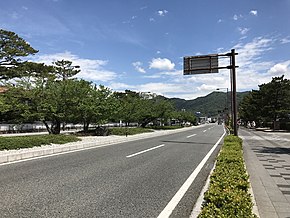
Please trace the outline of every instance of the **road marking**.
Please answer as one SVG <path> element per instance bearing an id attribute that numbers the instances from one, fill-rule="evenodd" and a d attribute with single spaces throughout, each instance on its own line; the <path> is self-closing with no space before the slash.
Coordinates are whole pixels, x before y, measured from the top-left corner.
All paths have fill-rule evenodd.
<path id="1" fill-rule="evenodd" d="M 193 134 L 188 136 L 186 137 L 189 138 L 195 136 L 197 134 Z"/>
<path id="2" fill-rule="evenodd" d="M 208 131 L 206 130 L 202 131 L 204 132 Z"/>
<path id="3" fill-rule="evenodd" d="M 130 158 L 138 155 L 152 150 L 157 149 L 161 147 L 165 146 L 165 144 L 162 144 L 157 146 L 141 151 L 136 153 L 126 156 L 126 158 Z"/>
<path id="4" fill-rule="evenodd" d="M 223 134 L 212 148 L 199 164 L 195 170 L 192 173 L 181 187 L 170 201 L 159 215 L 157 218 L 165 218 L 169 217 L 182 198 L 189 188 L 209 158 L 218 145 L 226 134 L 225 129 Z"/>

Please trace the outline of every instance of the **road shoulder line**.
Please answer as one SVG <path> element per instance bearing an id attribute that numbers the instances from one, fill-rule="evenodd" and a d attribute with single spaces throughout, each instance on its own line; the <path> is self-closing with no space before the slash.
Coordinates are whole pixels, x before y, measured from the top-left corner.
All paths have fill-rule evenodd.
<path id="1" fill-rule="evenodd" d="M 159 215 L 157 218 L 165 218 L 169 217 L 175 208 L 181 200 L 197 176 L 198 174 L 206 163 L 209 158 L 224 137 L 226 133 L 225 130 L 223 134 L 216 143 L 199 164 L 196 168 L 181 187 Z"/>

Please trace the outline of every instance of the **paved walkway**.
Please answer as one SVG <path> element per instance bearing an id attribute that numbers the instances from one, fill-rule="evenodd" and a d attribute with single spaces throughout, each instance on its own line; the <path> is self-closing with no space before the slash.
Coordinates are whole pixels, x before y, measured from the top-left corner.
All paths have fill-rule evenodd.
<path id="1" fill-rule="evenodd" d="M 239 131 L 239 136 L 243 139 L 244 153 L 247 170 L 250 176 L 250 180 L 259 214 L 260 218 L 290 218 L 290 133 L 266 132 L 251 130 L 241 128 Z"/>

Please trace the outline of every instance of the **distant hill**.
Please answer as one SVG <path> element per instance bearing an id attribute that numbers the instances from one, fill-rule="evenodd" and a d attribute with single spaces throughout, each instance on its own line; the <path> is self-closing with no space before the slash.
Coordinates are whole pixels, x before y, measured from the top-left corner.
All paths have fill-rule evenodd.
<path id="1" fill-rule="evenodd" d="M 226 103 L 226 93 L 224 92 L 212 92 L 206 96 L 197 98 L 192 100 L 188 100 L 176 98 L 173 98 L 167 99 L 172 102 L 176 109 L 180 110 L 184 109 L 187 111 L 197 112 L 201 112 L 202 117 L 203 116 L 209 116 L 207 117 L 215 116 L 219 114 L 219 111 L 223 111 L 225 109 Z M 237 102 L 239 103 L 248 92 L 238 92 L 237 95 Z M 230 104 L 231 100 L 230 93 L 228 93 L 228 106 L 230 109 Z"/>

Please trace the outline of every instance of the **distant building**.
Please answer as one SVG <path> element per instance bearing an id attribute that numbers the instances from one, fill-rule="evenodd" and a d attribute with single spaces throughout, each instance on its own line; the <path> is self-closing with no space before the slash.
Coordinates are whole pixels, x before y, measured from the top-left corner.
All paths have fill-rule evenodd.
<path id="1" fill-rule="evenodd" d="M 152 99 L 158 96 L 157 95 L 156 93 L 146 92 L 141 92 L 140 91 L 139 96 L 145 99 Z"/>

